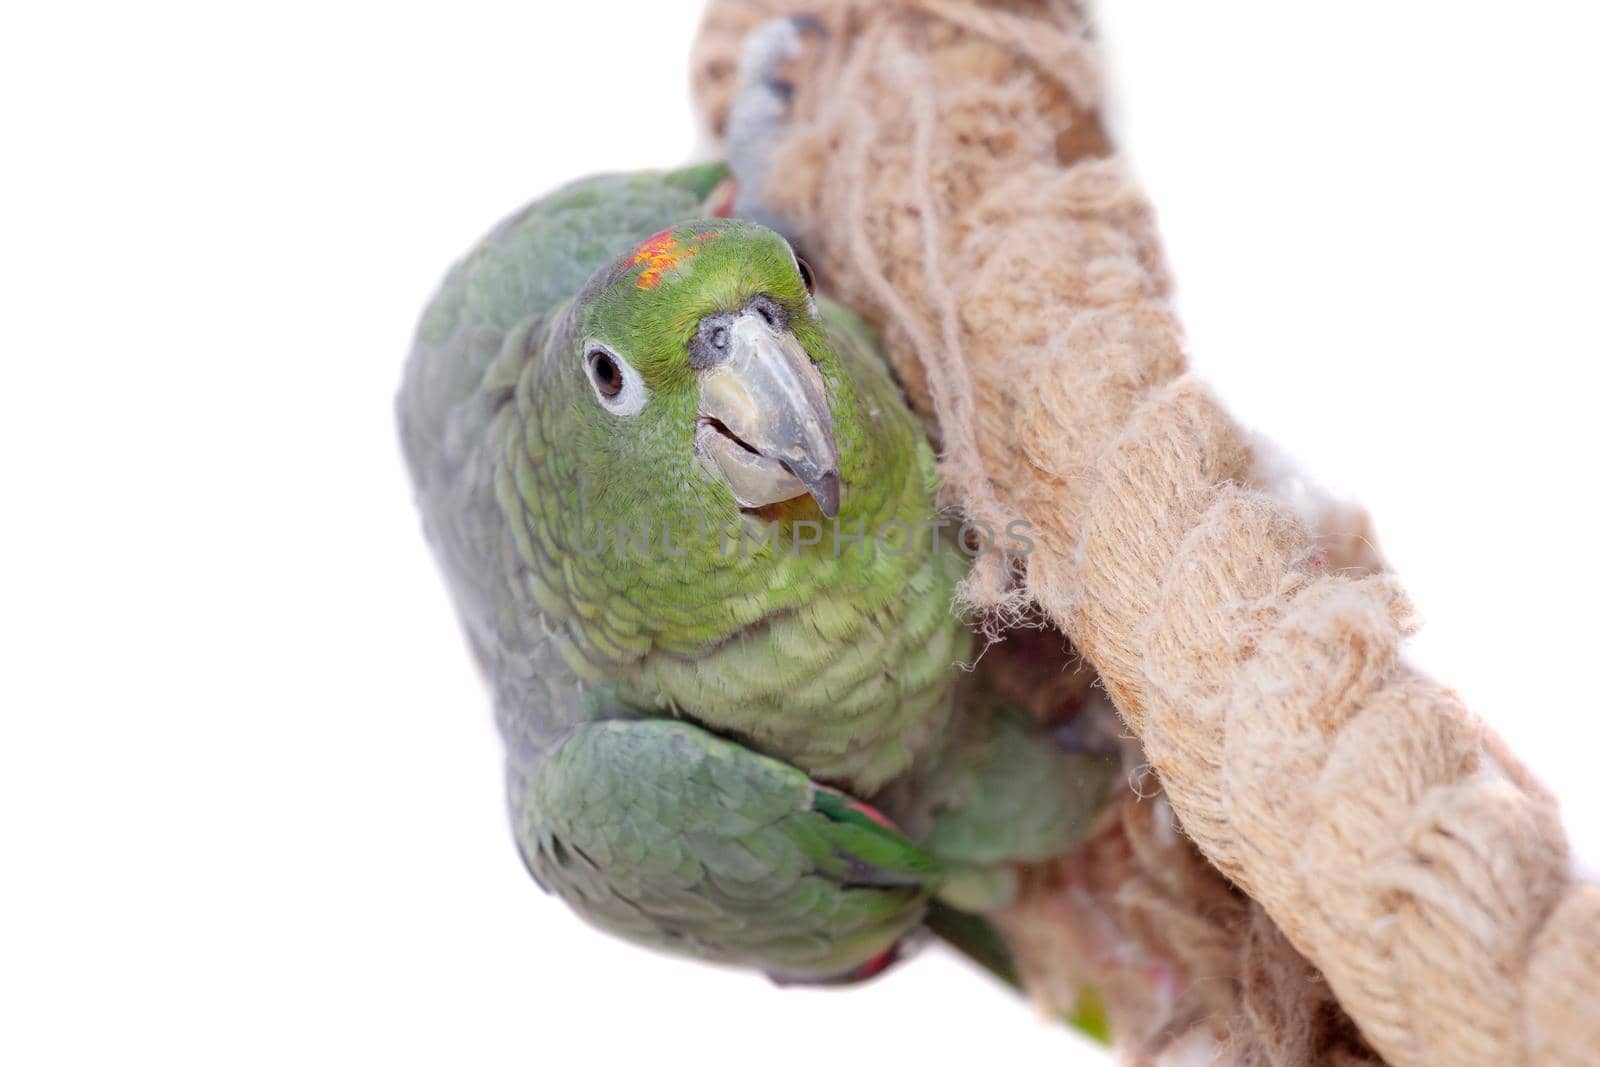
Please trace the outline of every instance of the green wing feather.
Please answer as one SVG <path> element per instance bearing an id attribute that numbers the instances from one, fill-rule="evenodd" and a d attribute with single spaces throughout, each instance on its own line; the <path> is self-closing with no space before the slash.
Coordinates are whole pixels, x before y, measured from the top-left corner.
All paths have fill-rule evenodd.
<path id="1" fill-rule="evenodd" d="M 597 924 L 637 941 L 795 978 L 826 978 L 849 972 L 889 948 L 920 919 L 931 894 L 951 885 L 935 855 L 968 872 L 1065 848 L 1079 831 L 1087 776 L 1042 738 L 980 709 L 948 745 L 937 741 L 949 722 L 948 671 L 968 651 L 968 636 L 949 616 L 950 593 L 965 565 L 953 550 L 899 561 L 880 555 L 874 572 L 792 571 L 780 588 L 798 603 L 756 641 L 723 643 L 714 664 L 696 655 L 656 657 L 644 680 L 667 692 L 699 692 L 746 711 L 746 737 L 775 749 L 806 747 L 831 780 L 879 784 L 911 763 L 911 753 L 943 748 L 943 758 L 923 769 L 902 812 L 918 814 L 926 848 L 879 821 L 861 803 L 814 783 L 803 772 L 691 724 L 659 718 L 680 701 L 645 707 L 594 669 L 594 659 L 637 657 L 646 612 L 693 614 L 655 586 L 643 602 L 616 593 L 642 576 L 589 572 L 529 539 L 528 528 L 560 505 L 536 480 L 562 482 L 561 427 L 528 419 L 525 372 L 558 308 L 619 251 L 694 215 L 726 169 L 709 165 L 680 171 L 591 178 L 553 193 L 504 222 L 450 272 L 422 319 L 398 403 L 402 442 L 430 540 L 452 587 L 471 645 L 495 691 L 498 722 L 507 750 L 510 801 L 523 855 L 536 878 Z M 854 315 L 823 302 L 829 330 L 870 403 L 885 452 L 904 459 L 900 474 L 870 488 L 887 502 L 931 500 L 932 457 L 881 365 L 871 335 Z M 708 590 L 709 601 L 768 610 L 763 598 Z M 861 746 L 874 731 L 888 743 Z"/>
<path id="2" fill-rule="evenodd" d="M 923 844 L 947 862 L 984 867 L 1010 862 L 1040 862 L 1064 853 L 1085 836 L 1119 770 L 1116 760 L 1063 750 L 1048 733 L 1015 710 L 1004 706 L 992 709 L 964 709 L 953 751 L 920 787 L 934 807 L 931 829 L 921 837 Z"/>
<path id="3" fill-rule="evenodd" d="M 400 436 L 428 537 L 450 586 L 469 641 L 496 694 L 497 713 L 513 761 L 527 762 L 562 729 L 593 714 L 593 700 L 551 636 L 552 626 L 527 583 L 519 579 L 514 545 L 497 496 L 496 480 L 505 468 L 492 443 L 510 436 L 495 422 L 509 419 L 517 373 L 542 334 L 545 320 L 621 249 L 697 212 L 706 196 L 727 171 L 720 163 L 674 171 L 595 176 L 555 191 L 502 222 L 450 271 L 421 318 L 397 403 Z"/>
<path id="4" fill-rule="evenodd" d="M 694 214 L 726 168 L 710 165 L 677 172 L 592 178 L 545 197 L 502 224 L 450 273 L 422 319 L 399 399 L 400 432 L 429 537 L 451 584 L 472 645 L 496 692 L 497 716 L 507 748 L 510 798 L 521 851 L 536 878 L 596 924 L 637 941 L 720 961 L 746 963 L 788 978 L 826 978 L 848 971 L 887 949 L 918 921 L 939 867 L 929 856 L 893 830 L 869 824 L 799 771 L 684 723 L 621 718 L 631 713 L 606 686 L 585 685 L 555 637 L 565 621 L 539 602 L 540 591 L 516 557 L 515 526 L 503 518 L 506 465 L 490 443 L 521 436 L 495 422 L 512 418 L 516 381 L 550 314 L 621 249 Z M 512 488 L 518 504 L 539 506 L 537 495 Z"/>
<path id="5" fill-rule="evenodd" d="M 918 921 L 941 869 L 932 856 L 892 829 L 862 816 L 858 805 L 809 781 L 801 772 L 679 721 L 636 720 L 587 723 L 574 728 L 533 773 L 524 790 L 517 835 L 526 861 L 539 883 L 558 892 L 592 923 L 637 942 L 722 962 L 753 965 L 782 978 L 817 980 L 841 976 L 889 948 Z"/>

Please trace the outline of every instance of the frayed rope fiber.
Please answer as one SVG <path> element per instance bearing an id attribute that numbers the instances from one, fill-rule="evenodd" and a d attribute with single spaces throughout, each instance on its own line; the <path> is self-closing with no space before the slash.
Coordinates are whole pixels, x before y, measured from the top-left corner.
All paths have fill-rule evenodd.
<path id="1" fill-rule="evenodd" d="M 1396 579 L 1372 568 L 1340 569 L 1297 516 L 1261 488 L 1248 440 L 1187 370 L 1150 210 L 1097 120 L 1101 78 L 1081 7 L 1065 0 L 711 0 L 694 57 L 697 95 L 715 133 L 722 131 L 744 34 L 771 16 L 811 13 L 827 32 L 794 71 L 793 115 L 761 192 L 820 270 L 826 287 L 877 326 L 914 403 L 935 420 L 951 499 L 995 528 L 1024 519 L 1037 545 L 1024 564 L 980 571 L 965 590 L 972 606 L 1016 617 L 1040 610 L 1092 664 L 1148 757 L 1185 835 L 1276 924 L 1241 932 L 1238 1025 L 1261 1031 L 1238 1063 L 1356 1062 L 1306 1050 L 1293 1031 L 1317 1025 L 1306 1003 L 1250 1001 L 1250 957 L 1280 935 L 1313 965 L 1374 1050 L 1399 1067 L 1600 1063 L 1600 888 L 1575 882 L 1554 802 L 1449 691 L 1404 665 L 1398 647 L 1414 623 Z"/>

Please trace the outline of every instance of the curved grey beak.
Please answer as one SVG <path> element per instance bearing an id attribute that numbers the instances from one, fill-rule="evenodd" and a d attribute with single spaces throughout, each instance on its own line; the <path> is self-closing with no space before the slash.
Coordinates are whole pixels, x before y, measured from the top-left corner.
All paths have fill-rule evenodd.
<path id="1" fill-rule="evenodd" d="M 714 316 L 702 322 L 694 361 L 702 363 L 697 448 L 721 472 L 742 507 L 760 507 L 809 493 L 825 517 L 838 514 L 841 491 L 832 422 L 822 375 L 794 335 L 751 306 L 735 314 Z"/>

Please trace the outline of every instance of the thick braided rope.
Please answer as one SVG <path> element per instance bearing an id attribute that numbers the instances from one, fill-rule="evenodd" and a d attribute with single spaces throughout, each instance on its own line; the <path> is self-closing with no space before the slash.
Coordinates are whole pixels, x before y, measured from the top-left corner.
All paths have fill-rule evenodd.
<path id="1" fill-rule="evenodd" d="M 1554 804 L 1444 688 L 1409 669 L 1398 656 L 1410 612 L 1391 576 L 1335 574 L 1299 520 L 1251 483 L 1251 456 L 1240 431 L 1186 371 L 1149 209 L 1099 131 L 1094 53 L 1075 4 L 1062 0 L 978 4 L 959 0 L 712 0 L 697 52 L 697 91 L 715 126 L 723 112 L 739 38 L 766 16 L 808 11 L 830 30 L 816 64 L 798 68 L 794 126 L 781 145 L 765 195 L 793 227 L 830 288 L 878 325 L 914 400 L 939 416 L 945 477 L 973 516 L 997 526 L 1022 518 L 1036 542 L 1020 589 L 1000 567 L 981 574 L 967 594 L 977 606 L 1014 610 L 1035 602 L 1093 664 L 1148 755 L 1185 830 L 1218 868 L 1251 895 L 1321 972 L 1374 1047 L 1399 1066 L 1579 1064 L 1600 1062 L 1600 888 L 1574 883 Z"/>

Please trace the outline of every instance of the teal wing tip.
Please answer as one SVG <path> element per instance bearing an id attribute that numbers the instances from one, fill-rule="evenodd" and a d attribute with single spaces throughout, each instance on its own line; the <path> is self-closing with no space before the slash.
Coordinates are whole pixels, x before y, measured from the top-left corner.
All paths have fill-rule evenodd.
<path id="1" fill-rule="evenodd" d="M 814 788 L 812 800 L 812 809 L 825 815 L 834 822 L 882 828 L 889 831 L 898 832 L 892 821 L 876 809 L 833 788 L 819 785 Z"/>
<path id="2" fill-rule="evenodd" d="M 846 847 L 857 859 L 870 865 L 894 881 L 925 885 L 941 878 L 944 870 L 938 859 L 905 836 L 889 819 L 876 809 L 841 792 L 824 786 L 814 786 L 811 809 L 827 818 L 834 826 L 838 843 Z"/>

